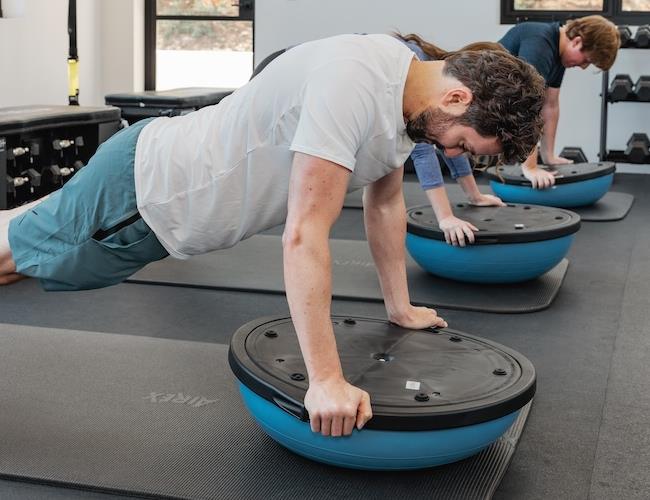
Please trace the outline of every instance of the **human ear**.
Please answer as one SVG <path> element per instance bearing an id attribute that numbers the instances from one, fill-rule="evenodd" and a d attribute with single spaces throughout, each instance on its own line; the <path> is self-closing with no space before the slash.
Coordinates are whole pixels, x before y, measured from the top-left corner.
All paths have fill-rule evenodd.
<path id="1" fill-rule="evenodd" d="M 468 106 L 472 99 L 472 94 L 470 90 L 465 87 L 457 87 L 449 90 L 443 95 L 441 103 L 444 106 L 450 106 L 461 105 Z"/>
<path id="2" fill-rule="evenodd" d="M 575 36 L 571 41 L 574 48 L 581 51 L 582 49 L 582 40 L 581 36 Z"/>

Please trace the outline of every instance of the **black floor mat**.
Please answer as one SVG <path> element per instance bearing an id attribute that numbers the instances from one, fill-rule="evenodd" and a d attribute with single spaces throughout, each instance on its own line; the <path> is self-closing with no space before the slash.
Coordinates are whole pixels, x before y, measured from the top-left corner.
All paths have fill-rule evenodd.
<path id="1" fill-rule="evenodd" d="M 284 293 L 281 238 L 277 236 L 259 235 L 244 241 L 231 249 L 206 254 L 182 261 L 169 258 L 149 265 L 128 280 L 134 283 L 155 284 L 276 293 Z M 512 285 L 481 285 L 462 283 L 432 276 L 421 269 L 415 262 L 408 258 L 407 269 L 410 296 L 413 303 L 444 308 L 499 313 L 522 313 L 542 310 L 550 305 L 559 291 L 568 266 L 566 259 L 538 279 Z M 330 240 L 333 276 L 333 297 L 341 299 L 383 301 L 377 276 L 367 243 L 363 241 Z"/>
<path id="2" fill-rule="evenodd" d="M 227 347 L 223 345 L 0 324 L 0 383 L 3 405 L 0 415 L 0 477 L 92 490 L 169 498 L 210 499 L 357 498 L 490 499 L 507 469 L 528 414 L 528 405 L 508 432 L 482 453 L 455 464 L 421 471 L 386 473 L 344 470 L 319 464 L 293 454 L 268 438 L 253 422 L 242 405 L 227 362 Z"/>
<path id="3" fill-rule="evenodd" d="M 584 221 L 614 221 L 623 219 L 629 211 L 634 201 L 634 196 L 630 194 L 617 192 L 609 192 L 600 200 L 591 206 L 571 208 L 571 210 L 579 214 Z M 403 190 L 407 208 L 430 203 L 425 193 L 418 183 L 409 181 L 403 183 Z M 445 184 L 448 196 L 451 202 L 467 202 L 467 199 L 459 185 L 453 183 L 453 181 Z M 362 208 L 362 190 L 357 190 L 347 195 L 344 201 L 344 208 Z M 483 193 L 491 193 L 490 189 L 486 186 L 480 186 Z"/>

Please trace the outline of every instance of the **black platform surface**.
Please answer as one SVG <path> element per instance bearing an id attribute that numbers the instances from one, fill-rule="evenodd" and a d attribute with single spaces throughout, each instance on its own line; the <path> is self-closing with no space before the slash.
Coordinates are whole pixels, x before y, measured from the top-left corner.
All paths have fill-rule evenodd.
<path id="1" fill-rule="evenodd" d="M 583 225 L 569 253 L 571 268 L 551 308 L 526 315 L 502 315 L 438 309 L 452 328 L 475 333 L 516 349 L 534 362 L 538 378 L 538 391 L 526 427 L 509 468 L 494 496 L 497 500 L 543 499 L 647 500 L 650 496 L 650 447 L 647 434 L 650 427 L 650 363 L 650 231 L 647 224 L 650 211 L 650 175 L 616 174 L 613 189 L 635 195 L 635 202 L 627 217 L 620 221 Z M 99 291 L 44 293 L 33 279 L 7 287 L 0 287 L 0 322 L 6 323 L 228 344 L 231 333 L 244 323 L 264 315 L 287 314 L 288 308 L 283 295 L 172 287 L 123 284 Z M 109 499 L 115 496 L 0 479 L 0 499 Z M 270 464 L 258 463 L 260 477 L 256 477 L 260 500 L 300 497 L 322 500 L 334 498 L 340 474 L 324 472 L 329 482 L 320 489 L 312 488 L 313 478 L 305 474 L 288 495 L 265 495 L 264 482 Z M 386 317 L 382 303 L 333 300 L 332 314 Z M 360 210 L 346 210 L 333 229 L 334 238 L 363 238 L 363 225 Z M 407 499 L 412 487 L 407 474 L 400 495 Z M 385 498 L 363 493 L 363 489 L 355 492 L 359 499 Z M 45 367 L 39 373 L 44 379 L 48 375 Z M 281 233 L 282 227 L 274 228 L 274 234 Z"/>
<path id="2" fill-rule="evenodd" d="M 272 235 L 258 235 L 242 242 L 233 248 L 194 257 L 188 260 L 167 259 L 150 264 L 128 280 L 132 283 L 183 286 L 228 290 L 284 293 L 283 263 L 281 237 Z M 482 285 L 463 283 L 437 277 L 427 273 L 407 255 L 407 274 L 411 301 L 415 304 L 454 309 L 501 313 L 525 313 L 544 309 L 552 303 L 560 288 L 568 268 L 568 262 L 565 258 L 555 267 L 537 279 L 518 284 L 496 285 Z M 368 245 L 365 241 L 330 240 L 333 277 L 332 295 L 336 298 L 351 300 L 384 301 Z"/>
<path id="3" fill-rule="evenodd" d="M 629 211 L 634 201 L 634 196 L 628 193 L 610 191 L 595 204 L 584 207 L 576 207 L 569 209 L 580 215 L 582 220 L 595 222 L 602 221 L 614 221 L 623 219 Z M 402 185 L 407 208 L 430 203 L 425 192 L 417 182 L 405 181 Z M 459 185 L 450 180 L 444 185 L 451 203 L 467 202 L 467 198 Z M 363 190 L 357 190 L 347 195 L 344 201 L 344 208 L 362 208 L 362 196 Z M 484 194 L 493 194 L 488 185 L 480 184 L 479 187 Z"/>
<path id="4" fill-rule="evenodd" d="M 489 499 L 506 471 L 531 406 L 527 404 L 510 430 L 490 447 L 474 457 L 443 467 L 400 474 L 343 470 L 318 464 L 290 453 L 267 437 L 256 425 L 243 406 L 228 365 L 225 345 L 0 324 L 0 390 L 4 402 L 0 417 L 0 475 L 4 477 L 73 486 L 82 489 L 161 497 L 200 499 L 283 498 L 295 497 L 304 477 L 310 477 L 312 492 L 326 492 L 334 497 L 356 499 L 360 492 L 377 497 Z M 331 474 L 338 478 L 332 483 Z"/>

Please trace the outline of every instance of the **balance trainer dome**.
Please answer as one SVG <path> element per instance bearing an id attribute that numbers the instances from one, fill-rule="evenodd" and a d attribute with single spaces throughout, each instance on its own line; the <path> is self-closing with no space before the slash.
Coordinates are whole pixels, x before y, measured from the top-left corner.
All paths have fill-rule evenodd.
<path id="1" fill-rule="evenodd" d="M 475 233 L 475 243 L 464 247 L 456 247 L 446 243 L 443 231 L 439 229 L 431 206 L 420 206 L 409 209 L 407 215 L 408 230 L 406 241 L 407 249 L 415 261 L 429 273 L 453 280 L 474 283 L 516 283 L 536 278 L 556 266 L 567 253 L 580 225 L 580 217 L 572 211 L 542 206 L 509 204 L 503 207 L 478 207 L 460 203 L 454 207 L 455 214 L 460 218 L 468 221 L 480 230 Z"/>
<path id="2" fill-rule="evenodd" d="M 358 469 L 395 470 L 431 467 L 459 460 L 479 452 L 501 436 L 515 420 L 521 408 L 532 399 L 535 389 L 535 371 L 530 361 L 515 351 L 485 339 L 448 329 L 409 330 L 379 319 L 334 316 L 332 321 L 345 379 L 370 393 L 374 416 L 361 431 L 354 430 L 351 436 L 332 438 L 312 432 L 303 403 L 309 382 L 291 319 L 282 317 L 265 318 L 243 325 L 232 337 L 229 354 L 230 366 L 239 380 L 242 397 L 251 414 L 266 433 L 288 449 L 311 459 L 333 465 Z"/>
<path id="3" fill-rule="evenodd" d="M 583 163 L 557 166 L 550 169 L 559 172 L 555 178 L 555 185 L 546 189 L 533 189 L 531 183 L 524 176 L 520 165 L 491 167 L 486 171 L 490 181 L 490 186 L 496 195 L 506 202 L 534 204 L 566 208 L 585 206 L 595 203 L 607 193 L 612 183 L 616 164 L 609 162 L 601 163 Z"/>

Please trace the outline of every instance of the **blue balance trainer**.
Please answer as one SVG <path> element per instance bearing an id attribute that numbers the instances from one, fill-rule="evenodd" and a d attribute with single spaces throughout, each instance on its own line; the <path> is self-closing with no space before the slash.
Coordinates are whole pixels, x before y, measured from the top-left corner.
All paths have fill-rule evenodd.
<path id="1" fill-rule="evenodd" d="M 607 193 L 612 183 L 615 171 L 615 164 L 610 162 L 600 163 L 582 163 L 550 167 L 544 167 L 550 171 L 558 171 L 555 180 L 555 185 L 546 189 L 534 189 L 529 180 L 525 178 L 520 165 L 512 165 L 487 168 L 486 172 L 490 180 L 490 186 L 494 193 L 506 202 L 535 204 L 555 207 L 570 208 L 590 205 L 595 203 Z"/>
<path id="2" fill-rule="evenodd" d="M 513 350 L 488 340 L 447 329 L 409 330 L 380 319 L 333 316 L 332 322 L 345 378 L 352 384 L 368 392 L 371 399 L 373 417 L 364 428 L 344 437 L 328 437 L 312 432 L 303 402 L 309 383 L 305 366 L 291 319 L 284 317 L 263 318 L 244 325 L 235 334 L 230 343 L 229 363 L 237 378 L 245 406 L 263 430 L 272 438 L 295 453 L 320 462 L 341 467 L 372 470 L 402 470 L 432 467 L 456 461 L 478 453 L 506 432 L 535 393 L 535 371 L 530 361 Z"/>
<path id="3" fill-rule="evenodd" d="M 427 272 L 441 277 L 464 282 L 497 284 L 516 283 L 536 278 L 555 267 L 567 253 L 580 226 L 580 216 L 570 211 L 551 207 L 509 204 L 502 207 L 479 207 L 459 202 L 454 207 L 454 215 L 471 223 L 480 230 L 475 233 L 475 243 L 464 247 L 453 246 L 445 242 L 444 233 L 438 226 L 432 206 L 420 206 L 409 209 L 407 213 L 407 230 L 406 247 L 413 259 Z"/>

